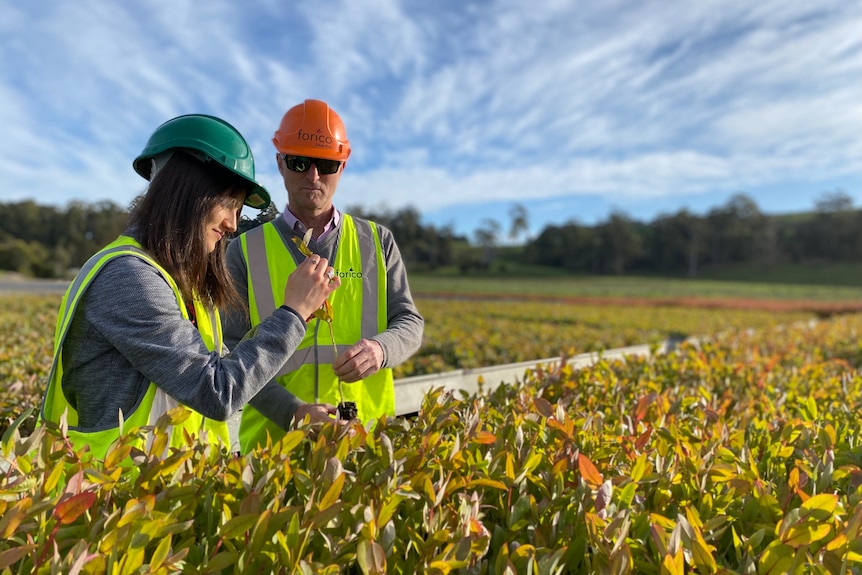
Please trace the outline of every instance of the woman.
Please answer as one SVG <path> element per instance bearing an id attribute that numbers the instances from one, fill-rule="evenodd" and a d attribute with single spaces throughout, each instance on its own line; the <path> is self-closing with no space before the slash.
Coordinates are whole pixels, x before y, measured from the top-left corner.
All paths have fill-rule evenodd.
<path id="1" fill-rule="evenodd" d="M 183 431 L 203 435 L 207 440 L 229 444 L 225 420 L 236 412 L 272 378 L 304 338 L 307 320 L 341 283 L 326 260 L 312 255 L 289 278 L 283 305 L 226 355 L 222 346 L 219 308 L 236 306 L 239 301 L 225 266 L 225 235 L 235 232 L 242 204 L 264 209 L 269 203 L 269 194 L 254 180 L 254 163 L 249 147 L 237 130 L 219 118 L 202 115 L 188 115 L 175 118 L 158 127 L 133 165 L 137 173 L 151 181 L 146 192 L 134 205 L 126 232 L 88 261 L 64 295 L 55 335 L 55 357 L 42 409 L 42 420 L 59 422 L 65 412 L 71 439 L 76 447 L 88 445 L 95 457 L 102 458 L 124 429 L 153 424 L 164 412 L 180 404 L 190 407 L 193 415 L 173 428 L 171 444 L 184 445 Z"/>

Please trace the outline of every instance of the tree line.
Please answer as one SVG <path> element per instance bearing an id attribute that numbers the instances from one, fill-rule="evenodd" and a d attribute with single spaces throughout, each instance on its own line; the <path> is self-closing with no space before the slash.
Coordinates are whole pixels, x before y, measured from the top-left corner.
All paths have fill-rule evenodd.
<path id="1" fill-rule="evenodd" d="M 862 262 L 862 210 L 854 209 L 852 198 L 842 191 L 824 193 L 811 212 L 778 216 L 763 214 L 752 198 L 740 193 L 701 216 L 684 209 L 658 217 L 648 223 L 636 221 L 620 211 L 612 212 L 605 220 L 590 226 L 571 221 L 562 225 L 549 225 L 534 237 L 523 241 L 517 250 L 518 263 L 554 267 L 575 273 L 604 274 L 649 273 L 697 276 L 703 266 L 744 263 L 766 265 L 807 262 Z M 129 211 L 110 201 L 94 203 L 73 202 L 64 208 L 37 205 L 33 200 L 14 203 L 0 203 L 5 217 L 0 221 L 0 269 L 43 278 L 65 277 L 125 229 Z M 430 270 L 453 266 L 468 274 L 488 269 L 501 252 L 504 224 L 489 218 L 474 232 L 473 241 L 449 228 L 423 224 L 418 210 L 410 207 L 394 211 L 349 207 L 346 212 L 378 221 L 392 230 L 408 268 Z M 523 206 L 515 203 L 509 211 L 508 240 L 515 241 L 528 230 L 529 215 Z M 243 214 L 239 231 L 250 229 L 279 215 L 272 205 L 251 217 Z"/>
<path id="2" fill-rule="evenodd" d="M 635 221 L 617 211 L 595 226 L 585 226 L 574 223 L 547 227 L 526 246 L 525 259 L 532 263 L 558 267 L 573 271 L 597 274 L 621 274 L 635 272 L 648 272 L 662 274 L 683 274 L 694 278 L 702 266 L 732 264 L 754 264 L 766 266 L 791 263 L 862 262 L 862 210 L 853 209 L 852 199 L 841 191 L 824 194 L 811 212 L 778 216 L 764 215 L 751 198 L 744 194 L 735 195 L 725 204 L 712 209 L 702 217 L 683 209 L 673 214 L 663 215 L 646 224 Z"/>

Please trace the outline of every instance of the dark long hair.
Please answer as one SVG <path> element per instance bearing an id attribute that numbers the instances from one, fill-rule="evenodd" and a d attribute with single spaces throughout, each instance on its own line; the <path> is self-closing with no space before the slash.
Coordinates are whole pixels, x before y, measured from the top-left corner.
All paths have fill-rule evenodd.
<path id="1" fill-rule="evenodd" d="M 213 161 L 203 162 L 179 150 L 175 150 L 172 156 L 153 178 L 144 194 L 132 208 L 129 223 L 143 247 L 171 274 L 186 302 L 190 304 L 196 295 L 207 307 L 236 308 L 239 304 L 239 298 L 227 269 L 225 254 L 226 241 L 219 241 L 213 253 L 207 253 L 204 222 L 213 208 L 221 204 L 239 210 L 252 186 L 249 182 Z"/>

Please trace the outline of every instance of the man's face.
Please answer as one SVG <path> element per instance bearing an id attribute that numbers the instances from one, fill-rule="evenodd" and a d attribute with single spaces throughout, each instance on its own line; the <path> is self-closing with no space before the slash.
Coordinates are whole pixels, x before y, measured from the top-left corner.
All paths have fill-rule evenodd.
<path id="1" fill-rule="evenodd" d="M 277 154 L 277 159 L 279 170 L 283 178 L 291 209 L 296 215 L 315 216 L 328 212 L 332 206 L 332 200 L 344 166 L 343 162 L 333 174 L 321 174 L 317 164 L 313 161 L 305 171 L 299 172 L 289 168 L 285 159 L 281 154 Z"/>

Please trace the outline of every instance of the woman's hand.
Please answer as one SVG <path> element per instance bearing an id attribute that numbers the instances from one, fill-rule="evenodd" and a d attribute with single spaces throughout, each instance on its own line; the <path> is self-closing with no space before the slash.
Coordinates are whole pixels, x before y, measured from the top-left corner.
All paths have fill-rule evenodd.
<path id="1" fill-rule="evenodd" d="M 326 259 L 315 254 L 306 258 L 288 278 L 284 294 L 284 304 L 293 309 L 303 317 L 309 319 L 316 310 L 320 308 L 331 293 L 342 283 Z"/>
<path id="2" fill-rule="evenodd" d="M 315 404 L 307 403 L 297 407 L 294 416 L 294 421 L 299 422 L 304 422 L 307 417 L 310 424 L 334 422 L 337 411 L 336 406 L 330 404 L 316 403 Z"/>

